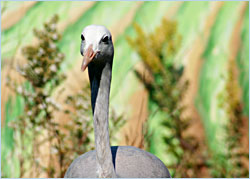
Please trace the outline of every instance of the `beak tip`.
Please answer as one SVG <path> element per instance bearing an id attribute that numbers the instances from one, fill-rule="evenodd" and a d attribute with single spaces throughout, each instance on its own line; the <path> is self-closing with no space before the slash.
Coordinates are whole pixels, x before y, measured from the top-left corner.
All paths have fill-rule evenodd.
<path id="1" fill-rule="evenodd" d="M 81 70 L 83 73 L 86 69 L 86 67 L 82 67 Z"/>

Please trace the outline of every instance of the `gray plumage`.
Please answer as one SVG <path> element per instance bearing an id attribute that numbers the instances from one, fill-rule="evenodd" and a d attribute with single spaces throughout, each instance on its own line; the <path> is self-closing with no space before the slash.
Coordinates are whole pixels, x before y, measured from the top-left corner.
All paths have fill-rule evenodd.
<path id="1" fill-rule="evenodd" d="M 82 68 L 83 71 L 88 66 L 89 77 L 91 88 L 91 100 L 93 115 L 95 138 L 95 149 L 97 150 L 87 152 L 74 160 L 66 172 L 65 177 L 70 178 L 114 178 L 118 177 L 137 178 L 165 178 L 170 177 L 169 171 L 159 159 L 150 153 L 132 146 L 126 146 L 110 147 L 108 122 L 109 110 L 109 99 L 112 71 L 112 67 L 114 51 L 111 34 L 104 26 L 92 25 L 85 27 L 81 35 L 82 40 L 81 47 L 81 53 L 84 57 Z"/>
<path id="2" fill-rule="evenodd" d="M 170 177 L 170 175 L 164 164 L 155 156 L 145 151 L 135 147 L 129 146 L 120 146 L 116 147 L 112 146 L 111 148 L 112 150 L 113 162 L 115 170 L 117 177 L 126 178 L 163 178 Z M 97 177 L 96 172 L 96 156 L 95 151 L 90 151 L 82 155 L 76 159 L 74 161 L 69 168 L 65 176 L 65 177 L 80 178 L 91 178 Z"/>

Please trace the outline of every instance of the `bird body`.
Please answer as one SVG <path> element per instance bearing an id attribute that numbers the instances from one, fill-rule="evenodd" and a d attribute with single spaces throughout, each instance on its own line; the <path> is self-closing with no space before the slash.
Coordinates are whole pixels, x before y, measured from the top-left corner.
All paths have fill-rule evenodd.
<path id="1" fill-rule="evenodd" d="M 150 153 L 135 147 L 129 146 L 111 146 L 113 164 L 116 172 L 116 177 L 121 178 L 162 178 L 171 177 L 167 169 L 163 163 L 156 157 Z M 76 159 L 74 161 L 69 168 L 65 176 L 65 177 L 70 178 L 94 178 L 98 176 L 96 171 L 97 167 L 96 158 L 96 153 L 94 149 L 82 155 Z"/>
<path id="2" fill-rule="evenodd" d="M 155 156 L 147 152 L 132 146 L 126 146 L 110 147 L 108 122 L 109 112 L 109 100 L 112 71 L 112 67 L 114 52 L 111 33 L 103 26 L 95 25 L 91 25 L 86 27 L 85 27 L 81 35 L 82 42 L 81 43 L 81 53 L 84 57 L 81 69 L 84 71 L 88 66 L 88 69 L 91 92 L 91 100 L 94 124 L 95 142 L 95 150 L 86 153 L 74 160 L 66 172 L 65 177 L 70 178 L 88 178 L 93 177 L 106 178 L 129 177 L 157 178 L 164 177 L 170 177 L 168 170 L 162 162 Z"/>

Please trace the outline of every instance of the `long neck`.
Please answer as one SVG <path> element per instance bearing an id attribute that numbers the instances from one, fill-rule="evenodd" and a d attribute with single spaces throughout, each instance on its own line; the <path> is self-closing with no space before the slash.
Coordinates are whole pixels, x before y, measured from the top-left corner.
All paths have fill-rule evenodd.
<path id="1" fill-rule="evenodd" d="M 116 177 L 114 166 L 112 160 L 112 156 L 110 147 L 109 136 L 109 124 L 108 120 L 109 114 L 109 100 L 110 88 L 112 72 L 112 63 L 108 63 L 98 66 L 94 64 L 89 64 L 89 75 L 91 86 L 91 99 L 93 114 L 95 138 L 96 155 L 97 163 L 97 173 L 99 178 L 112 178 Z"/>

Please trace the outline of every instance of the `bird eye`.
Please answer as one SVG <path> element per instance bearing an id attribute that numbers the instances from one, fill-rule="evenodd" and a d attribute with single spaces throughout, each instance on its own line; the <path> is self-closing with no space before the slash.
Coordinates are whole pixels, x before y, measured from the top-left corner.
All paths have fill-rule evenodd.
<path id="1" fill-rule="evenodd" d="M 102 37 L 102 42 L 107 43 L 109 39 L 108 35 L 107 37 L 106 35 L 103 39 Z"/>
<path id="2" fill-rule="evenodd" d="M 84 41 L 85 39 L 82 33 L 81 35 L 81 40 Z"/>

